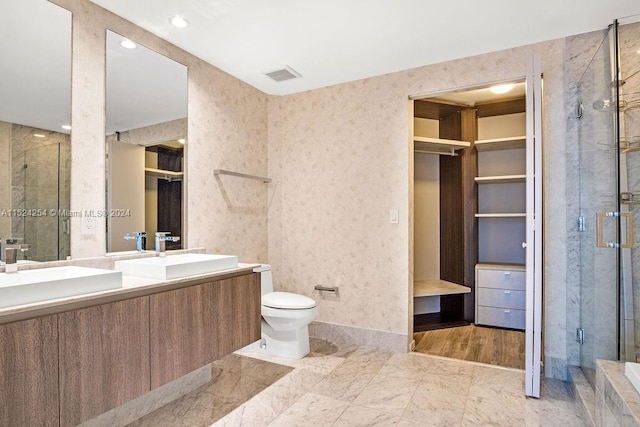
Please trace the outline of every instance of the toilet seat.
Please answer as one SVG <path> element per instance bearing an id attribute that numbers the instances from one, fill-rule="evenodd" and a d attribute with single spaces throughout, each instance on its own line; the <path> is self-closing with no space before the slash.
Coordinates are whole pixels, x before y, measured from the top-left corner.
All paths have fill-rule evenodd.
<path id="1" fill-rule="evenodd" d="M 314 308 L 317 305 L 313 299 L 306 296 L 287 292 L 272 292 L 262 296 L 262 306 L 277 309 L 298 310 Z"/>

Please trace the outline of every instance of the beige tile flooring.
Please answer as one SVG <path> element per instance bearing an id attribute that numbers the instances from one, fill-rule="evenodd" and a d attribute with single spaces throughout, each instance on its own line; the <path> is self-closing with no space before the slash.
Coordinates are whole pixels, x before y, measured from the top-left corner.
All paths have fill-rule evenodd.
<path id="1" fill-rule="evenodd" d="M 374 426 L 564 426 L 585 426 L 565 382 L 543 379 L 541 399 L 524 398 L 524 374 L 522 370 L 509 369 L 415 353 L 403 354 L 363 347 L 333 344 L 312 338 L 312 353 L 302 360 L 291 360 L 274 357 L 258 352 L 243 350 L 216 363 L 213 382 L 139 420 L 136 426 Z"/>

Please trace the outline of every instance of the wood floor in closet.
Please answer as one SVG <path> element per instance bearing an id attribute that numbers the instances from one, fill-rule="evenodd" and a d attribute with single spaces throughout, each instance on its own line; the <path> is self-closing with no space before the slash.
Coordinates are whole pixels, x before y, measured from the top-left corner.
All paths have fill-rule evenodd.
<path id="1" fill-rule="evenodd" d="M 428 354 L 513 368 L 524 369 L 525 365 L 525 332 L 472 325 L 466 326 L 418 332 L 413 335 L 416 343 L 415 351 Z"/>

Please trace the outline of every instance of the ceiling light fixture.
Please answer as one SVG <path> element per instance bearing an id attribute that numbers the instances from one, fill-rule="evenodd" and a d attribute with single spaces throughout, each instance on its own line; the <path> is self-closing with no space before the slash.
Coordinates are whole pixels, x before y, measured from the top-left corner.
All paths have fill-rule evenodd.
<path id="1" fill-rule="evenodd" d="M 36 133 L 32 135 L 35 137 L 38 138 L 45 138 L 46 136 L 47 135 Z"/>
<path id="2" fill-rule="evenodd" d="M 495 94 L 503 94 L 509 92 L 514 86 L 514 84 L 502 84 L 500 85 L 495 85 L 490 87 L 491 92 Z"/>
<path id="3" fill-rule="evenodd" d="M 124 39 L 120 44 L 121 44 L 121 46 L 127 49 L 134 49 L 138 46 L 134 42 L 128 39 Z"/>
<path id="4" fill-rule="evenodd" d="M 171 24 L 178 28 L 185 28 L 189 26 L 189 22 L 183 17 L 179 15 L 176 15 L 170 18 L 170 20 Z"/>
<path id="5" fill-rule="evenodd" d="M 65 130 L 71 130 L 72 127 L 69 125 L 62 125 L 61 128 Z"/>

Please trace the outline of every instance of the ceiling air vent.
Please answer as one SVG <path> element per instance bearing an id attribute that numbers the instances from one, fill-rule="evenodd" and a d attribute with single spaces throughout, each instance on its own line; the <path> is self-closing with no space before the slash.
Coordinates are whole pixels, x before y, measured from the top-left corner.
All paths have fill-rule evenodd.
<path id="1" fill-rule="evenodd" d="M 265 73 L 269 77 L 275 81 L 279 82 L 292 79 L 299 78 L 301 77 L 301 74 L 296 71 L 289 66 L 285 66 L 284 68 Z"/>

